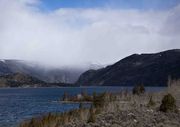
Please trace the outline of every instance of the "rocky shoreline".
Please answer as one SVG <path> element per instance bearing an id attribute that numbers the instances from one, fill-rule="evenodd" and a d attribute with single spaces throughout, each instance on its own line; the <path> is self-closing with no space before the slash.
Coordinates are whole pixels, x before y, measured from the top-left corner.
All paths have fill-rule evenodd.
<path id="1" fill-rule="evenodd" d="M 94 123 L 90 123 L 79 121 L 75 121 L 64 126 L 65 127 L 179 127 L 180 125 L 180 114 L 178 113 L 164 113 L 157 111 L 152 110 L 147 108 L 142 108 L 144 109 L 136 109 L 124 111 L 111 112 L 107 112 L 99 114 L 96 118 L 96 119 Z"/>
<path id="2" fill-rule="evenodd" d="M 92 105 L 90 109 L 83 107 L 83 103 L 81 103 L 79 109 L 73 110 L 68 112 L 57 114 L 50 114 L 43 116 L 40 118 L 34 118 L 21 124 L 20 127 L 180 127 L 180 83 L 176 84 L 177 85 L 168 87 L 166 90 L 160 92 L 152 93 L 144 93 L 136 95 L 131 92 L 126 91 L 122 91 L 117 94 L 111 94 L 105 93 L 101 95 L 93 95 Z M 160 111 L 160 107 L 162 107 L 163 100 L 166 99 L 167 96 L 168 105 L 169 107 L 169 101 L 173 103 L 175 110 L 171 108 L 166 111 Z M 171 94 L 175 100 L 175 101 L 171 98 Z M 169 97 L 170 94 L 170 99 Z"/>

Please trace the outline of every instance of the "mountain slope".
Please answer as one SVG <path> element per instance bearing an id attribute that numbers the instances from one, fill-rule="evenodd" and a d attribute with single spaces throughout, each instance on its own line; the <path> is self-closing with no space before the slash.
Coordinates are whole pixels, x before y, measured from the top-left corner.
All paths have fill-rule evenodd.
<path id="1" fill-rule="evenodd" d="M 175 50 L 170 50 L 158 53 L 150 54 L 134 54 L 121 60 L 113 65 L 101 69 L 95 70 L 90 70 L 82 74 L 76 83 L 76 84 L 81 85 L 110 85 L 121 86 L 121 85 L 125 86 L 129 85 L 129 86 L 138 84 L 142 83 L 147 86 L 165 86 L 167 83 L 169 75 L 173 78 L 180 78 L 180 49 L 173 49 Z"/>
<path id="2" fill-rule="evenodd" d="M 65 83 L 73 83 L 77 80 L 81 73 L 82 73 L 86 70 L 79 68 L 70 68 L 66 67 L 56 68 L 46 67 L 36 64 L 32 63 L 32 62 L 16 60 L 0 60 L 0 75 L 12 74 L 15 73 L 21 73 L 29 75 L 37 78 L 40 80 L 50 83 L 58 83 L 62 82 Z"/>
<path id="3" fill-rule="evenodd" d="M 41 81 L 36 78 L 32 77 L 31 76 L 20 73 L 15 73 L 13 74 L 9 74 L 1 76 L 0 77 L 0 87 L 43 87 L 47 86 L 45 82 Z"/>

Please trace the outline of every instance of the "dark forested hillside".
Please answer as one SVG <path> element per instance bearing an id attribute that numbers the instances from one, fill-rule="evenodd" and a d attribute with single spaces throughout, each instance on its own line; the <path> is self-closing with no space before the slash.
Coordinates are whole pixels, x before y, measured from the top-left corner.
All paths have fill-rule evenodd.
<path id="1" fill-rule="evenodd" d="M 180 49 L 176 49 L 174 50 L 170 50 L 158 53 L 150 54 L 134 54 L 123 59 L 112 65 L 105 68 L 100 69 L 96 70 L 90 70 L 82 74 L 76 83 L 76 84 L 81 85 L 110 85 L 121 86 L 121 85 L 125 86 L 130 85 L 143 84 L 147 86 L 163 86 L 167 85 L 168 77 L 176 78 L 180 78 Z"/>

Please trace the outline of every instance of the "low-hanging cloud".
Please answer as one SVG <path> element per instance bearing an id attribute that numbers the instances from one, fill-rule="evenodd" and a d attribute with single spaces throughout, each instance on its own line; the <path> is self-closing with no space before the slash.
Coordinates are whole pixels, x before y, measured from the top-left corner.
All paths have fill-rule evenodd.
<path id="1" fill-rule="evenodd" d="M 180 30 L 180 13 L 179 15 L 180 8 L 178 5 L 174 8 L 167 10 L 145 10 L 145 11 L 134 9 L 114 9 L 110 7 L 100 8 L 62 8 L 46 12 L 39 10 L 39 5 L 42 2 L 38 0 L 0 0 L 0 58 L 19 59 L 37 61 L 49 65 L 57 66 L 72 65 L 79 65 L 83 63 L 91 62 L 105 64 L 113 63 L 124 57 L 133 53 L 152 52 L 175 48 L 180 48 L 179 38 Z"/>

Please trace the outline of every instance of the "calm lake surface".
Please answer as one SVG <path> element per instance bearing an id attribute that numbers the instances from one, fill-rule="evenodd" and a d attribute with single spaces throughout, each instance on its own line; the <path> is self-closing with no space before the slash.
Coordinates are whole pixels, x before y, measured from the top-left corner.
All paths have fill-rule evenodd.
<path id="1" fill-rule="evenodd" d="M 94 92 L 100 93 L 103 92 L 118 92 L 124 89 L 132 90 L 131 89 L 133 88 L 129 87 L 67 87 L 65 88 L 8 88 L 0 89 L 0 127 L 17 127 L 18 123 L 24 120 L 30 119 L 30 118 L 34 116 L 38 116 L 51 112 L 62 112 L 67 111 L 71 109 L 78 108 L 80 104 L 63 104 L 59 102 L 59 101 L 64 93 L 65 92 L 69 94 L 70 95 L 75 95 L 82 92 L 82 91 L 86 91 L 88 94 L 92 94 Z M 147 86 L 146 91 L 159 91 L 165 88 L 161 87 L 148 87 Z"/>

